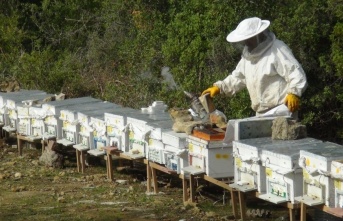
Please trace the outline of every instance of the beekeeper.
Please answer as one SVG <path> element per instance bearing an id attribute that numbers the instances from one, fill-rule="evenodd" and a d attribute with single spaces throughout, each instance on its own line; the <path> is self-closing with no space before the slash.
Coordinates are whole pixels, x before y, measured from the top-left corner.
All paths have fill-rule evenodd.
<path id="1" fill-rule="evenodd" d="M 270 21 L 255 17 L 244 19 L 227 37 L 227 41 L 242 49 L 242 55 L 241 59 L 233 72 L 223 80 L 215 82 L 213 86 L 203 91 L 203 95 L 207 93 L 212 97 L 218 94 L 223 94 L 232 96 L 244 88 L 247 88 L 250 96 L 252 109 L 259 115 L 263 114 L 277 106 L 284 104 L 287 106 L 290 112 L 296 112 L 299 108 L 300 98 L 307 86 L 306 76 L 303 69 L 286 44 L 275 37 L 274 33 L 269 30 Z"/>

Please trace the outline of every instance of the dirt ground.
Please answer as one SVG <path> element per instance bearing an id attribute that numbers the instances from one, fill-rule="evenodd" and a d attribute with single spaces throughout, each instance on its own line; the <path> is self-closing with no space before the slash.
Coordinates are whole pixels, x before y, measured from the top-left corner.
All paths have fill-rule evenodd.
<path id="1" fill-rule="evenodd" d="M 230 194 L 219 187 L 197 179 L 196 204 L 183 203 L 182 183 L 180 178 L 158 172 L 159 194 L 147 194 L 145 164 L 137 164 L 115 172 L 115 181 L 107 181 L 105 161 L 100 158 L 89 160 L 90 164 L 84 174 L 78 173 L 76 167 L 76 162 L 73 151 L 66 151 L 64 155 L 65 160 L 63 169 L 57 169 L 44 166 L 38 161 L 42 149 L 26 146 L 23 150 L 23 155 L 19 156 L 15 143 L 8 142 L 0 147 L 0 220 L 33 220 L 37 221 L 54 220 L 79 220 L 144 221 L 160 221 L 219 220 L 223 221 L 234 220 L 230 203 Z M 270 216 L 261 218 L 250 215 L 248 220 L 287 220 L 288 209 L 253 198 L 249 200 L 247 206 L 250 213 L 256 211 L 270 211 Z"/>

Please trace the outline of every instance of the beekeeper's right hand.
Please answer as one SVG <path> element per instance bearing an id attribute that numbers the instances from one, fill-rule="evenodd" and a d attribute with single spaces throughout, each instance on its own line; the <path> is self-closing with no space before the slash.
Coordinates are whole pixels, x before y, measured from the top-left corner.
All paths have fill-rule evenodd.
<path id="1" fill-rule="evenodd" d="M 212 86 L 214 87 L 211 87 L 207 89 L 202 92 L 202 95 L 209 93 L 212 98 L 216 95 L 220 93 L 220 89 L 216 86 Z"/>

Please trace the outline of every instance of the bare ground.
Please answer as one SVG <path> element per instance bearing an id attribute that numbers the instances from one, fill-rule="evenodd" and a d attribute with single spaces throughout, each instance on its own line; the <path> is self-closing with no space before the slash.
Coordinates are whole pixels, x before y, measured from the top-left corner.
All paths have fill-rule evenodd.
<path id="1" fill-rule="evenodd" d="M 230 203 L 230 194 L 217 186 L 198 180 L 197 193 L 197 204 L 183 203 L 182 194 L 182 183 L 180 178 L 158 172 L 160 194 L 146 194 L 146 178 L 145 165 L 137 164 L 130 168 L 114 172 L 115 181 L 108 181 L 106 175 L 106 168 L 103 161 L 99 159 L 86 168 L 85 174 L 77 173 L 74 155 L 71 151 L 65 154 L 65 167 L 61 169 L 50 168 L 40 164 L 39 159 L 41 149 L 25 147 L 20 157 L 15 146 L 4 144 L 0 149 L 0 220 L 35 220 L 39 221 L 52 220 L 99 220 L 128 221 L 132 220 L 143 221 L 206 220 L 234 220 Z M 253 198 L 247 202 L 248 211 L 267 210 L 271 212 L 270 216 L 261 218 L 250 216 L 249 220 L 286 220 L 287 209 Z"/>

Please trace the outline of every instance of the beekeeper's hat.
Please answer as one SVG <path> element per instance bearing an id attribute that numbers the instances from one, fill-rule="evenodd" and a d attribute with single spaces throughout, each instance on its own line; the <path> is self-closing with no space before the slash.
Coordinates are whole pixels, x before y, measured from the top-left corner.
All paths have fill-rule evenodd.
<path id="1" fill-rule="evenodd" d="M 266 20 L 260 20 L 262 19 L 255 17 L 251 17 L 253 18 L 248 18 L 240 22 L 236 29 L 231 32 L 227 37 L 226 40 L 229 42 L 239 42 L 250 38 L 262 32 L 269 27 L 270 23 L 270 21 Z"/>

